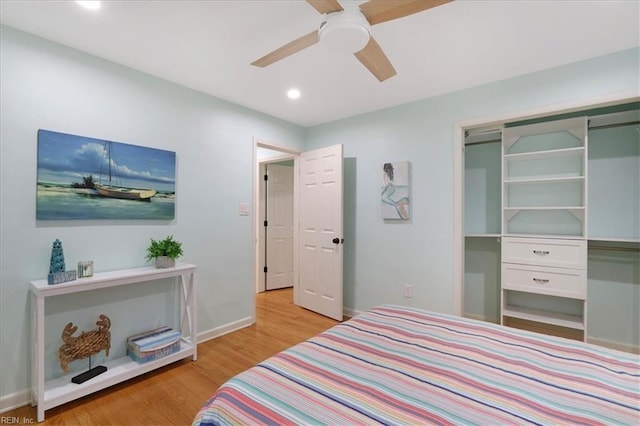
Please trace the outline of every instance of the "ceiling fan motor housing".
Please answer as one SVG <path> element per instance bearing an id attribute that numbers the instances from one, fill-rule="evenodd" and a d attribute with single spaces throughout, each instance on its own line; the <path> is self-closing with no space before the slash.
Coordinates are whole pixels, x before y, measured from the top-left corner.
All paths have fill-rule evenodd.
<path id="1" fill-rule="evenodd" d="M 358 10 L 344 10 L 344 11 L 328 13 L 323 20 L 318 31 L 321 44 L 332 50 L 345 51 L 352 53 L 362 50 L 366 45 L 370 38 L 370 25 L 364 15 Z"/>

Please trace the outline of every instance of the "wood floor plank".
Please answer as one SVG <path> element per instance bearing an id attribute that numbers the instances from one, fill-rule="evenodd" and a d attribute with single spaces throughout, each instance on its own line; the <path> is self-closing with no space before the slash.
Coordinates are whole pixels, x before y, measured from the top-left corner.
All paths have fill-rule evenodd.
<path id="1" fill-rule="evenodd" d="M 198 344 L 198 361 L 183 360 L 83 398 L 49 410 L 45 414 L 45 421 L 40 425 L 128 425 L 188 425 L 205 402 L 221 384 L 233 376 L 269 357 L 337 324 L 335 320 L 322 316 L 293 305 L 293 293 L 291 288 L 260 293 L 256 298 L 256 325 Z M 17 417 L 21 419 L 36 419 L 36 408 L 29 405 L 1 414 L 4 417 Z"/>

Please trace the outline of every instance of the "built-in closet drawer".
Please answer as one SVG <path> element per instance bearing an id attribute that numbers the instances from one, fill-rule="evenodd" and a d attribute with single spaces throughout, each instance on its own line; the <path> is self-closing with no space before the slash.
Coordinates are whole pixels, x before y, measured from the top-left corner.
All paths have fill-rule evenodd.
<path id="1" fill-rule="evenodd" d="M 580 270 L 565 269 L 502 263 L 502 288 L 505 290 L 511 290 L 569 298 L 578 299 L 586 299 L 586 270 Z"/>
<path id="2" fill-rule="evenodd" d="M 587 249 L 587 243 L 583 240 L 553 239 L 504 237 L 502 240 L 502 262 L 563 268 L 582 269 L 586 269 Z"/>

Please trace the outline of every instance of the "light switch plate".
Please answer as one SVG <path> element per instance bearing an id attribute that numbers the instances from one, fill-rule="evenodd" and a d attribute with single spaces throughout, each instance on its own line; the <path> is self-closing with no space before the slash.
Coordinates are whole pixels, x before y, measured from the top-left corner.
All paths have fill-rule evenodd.
<path id="1" fill-rule="evenodd" d="M 249 203 L 243 202 L 242 201 L 239 205 L 239 215 L 242 216 L 248 216 L 249 214 Z"/>

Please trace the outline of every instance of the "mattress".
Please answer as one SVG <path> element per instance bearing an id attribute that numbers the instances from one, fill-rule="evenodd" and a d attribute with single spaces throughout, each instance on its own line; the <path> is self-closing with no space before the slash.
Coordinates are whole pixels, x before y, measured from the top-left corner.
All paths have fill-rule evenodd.
<path id="1" fill-rule="evenodd" d="M 380 306 L 355 317 L 270 358 L 231 379 L 217 390 L 195 417 L 193 425 L 258 424 L 483 424 L 610 424 L 640 425 L 640 356 L 584 343 L 510 328 L 468 319 L 399 306 Z"/>

